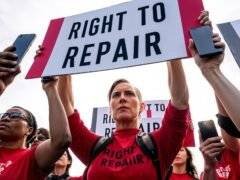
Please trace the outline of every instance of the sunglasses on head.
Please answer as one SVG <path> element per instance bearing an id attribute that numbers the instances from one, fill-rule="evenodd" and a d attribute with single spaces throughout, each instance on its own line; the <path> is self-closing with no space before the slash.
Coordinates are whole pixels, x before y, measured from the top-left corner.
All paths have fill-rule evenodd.
<path id="1" fill-rule="evenodd" d="M 20 118 L 21 119 L 22 119 L 28 122 L 28 118 L 20 112 L 8 112 L 0 114 L 0 120 L 8 118 L 11 119 L 15 120 Z"/>

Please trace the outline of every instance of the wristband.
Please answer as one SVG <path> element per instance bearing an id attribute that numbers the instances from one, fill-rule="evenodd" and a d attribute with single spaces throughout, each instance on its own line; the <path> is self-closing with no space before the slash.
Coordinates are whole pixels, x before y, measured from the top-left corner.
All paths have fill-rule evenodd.
<path id="1" fill-rule="evenodd" d="M 240 138 L 240 132 L 230 118 L 222 115 L 221 114 L 217 114 L 218 122 L 219 126 L 226 131 L 226 133 L 233 137 L 238 138 Z"/>

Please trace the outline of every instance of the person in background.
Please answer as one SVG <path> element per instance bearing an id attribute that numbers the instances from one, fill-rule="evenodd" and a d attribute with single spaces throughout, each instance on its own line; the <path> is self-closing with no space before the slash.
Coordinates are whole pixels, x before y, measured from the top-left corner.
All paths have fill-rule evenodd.
<path id="1" fill-rule="evenodd" d="M 40 143 L 50 138 L 50 135 L 48 130 L 44 128 L 38 128 L 35 135 L 28 143 L 27 147 L 31 147 L 30 146 L 32 147 L 39 144 Z"/>
<path id="2" fill-rule="evenodd" d="M 53 81 L 47 83 L 43 83 L 43 88 L 47 95 L 49 106 L 49 121 L 51 134 L 51 138 L 32 148 L 27 148 L 27 141 L 33 137 L 36 131 L 37 127 L 36 119 L 32 113 L 26 109 L 19 106 L 13 106 L 0 116 L 0 179 L 9 180 L 43 180 L 51 170 L 51 168 L 55 162 L 67 148 L 71 141 L 71 134 L 69 130 L 67 118 L 62 104 L 58 95 L 57 86 L 58 79 L 54 77 Z M 13 81 L 15 77 L 20 71 L 20 67 L 16 64 L 17 55 L 13 53 L 15 47 L 10 47 L 1 52 L 0 53 L 0 94 L 2 95 L 6 89 Z"/>
<path id="3" fill-rule="evenodd" d="M 170 176 L 169 180 L 197 180 L 199 179 L 198 176 L 196 169 L 196 168 L 193 163 L 193 158 L 191 153 L 189 149 L 185 147 L 182 147 L 175 158 L 172 165 L 172 172 Z"/>
<path id="4" fill-rule="evenodd" d="M 69 177 L 69 170 L 72 164 L 72 158 L 70 154 L 69 150 L 66 150 L 60 158 L 55 162 L 54 167 L 54 168 L 51 174 L 50 173 L 46 179 L 47 180 L 65 180 L 69 179 L 70 175 Z"/>

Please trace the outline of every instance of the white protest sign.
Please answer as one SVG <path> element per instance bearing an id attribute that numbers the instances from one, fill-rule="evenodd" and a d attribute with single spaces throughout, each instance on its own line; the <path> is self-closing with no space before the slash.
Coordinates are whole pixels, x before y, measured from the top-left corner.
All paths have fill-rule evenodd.
<path id="1" fill-rule="evenodd" d="M 235 20 L 237 21 L 222 23 L 223 24 L 218 24 L 218 28 L 219 28 L 222 34 L 232 53 L 234 58 L 240 68 L 240 20 Z"/>
<path id="2" fill-rule="evenodd" d="M 144 132 L 151 132 L 159 128 L 160 128 L 162 119 L 169 101 L 167 100 L 155 100 L 151 101 L 145 101 L 145 109 L 143 113 L 142 111 L 140 124 L 139 128 Z M 110 112 L 109 107 L 99 107 L 93 109 L 93 113 L 91 130 L 95 132 L 97 134 L 103 136 L 110 137 L 115 128 L 115 123 L 110 114 L 108 113 Z"/>
<path id="3" fill-rule="evenodd" d="M 140 65 L 159 62 L 179 58 L 188 57 L 187 46 L 189 38 L 189 29 L 200 25 L 197 18 L 203 9 L 202 0 L 150 0 L 146 1 L 140 0 L 136 0 L 98 10 L 78 15 L 57 19 L 51 21 L 43 43 L 44 50 L 40 56 L 36 57 L 34 62 L 28 73 L 26 78 L 34 78 L 44 76 L 67 74 L 83 73 L 113 69 Z"/>

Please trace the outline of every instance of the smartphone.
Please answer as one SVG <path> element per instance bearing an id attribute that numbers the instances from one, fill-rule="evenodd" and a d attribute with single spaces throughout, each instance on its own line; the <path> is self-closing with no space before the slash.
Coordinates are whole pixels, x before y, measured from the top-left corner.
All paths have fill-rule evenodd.
<path id="1" fill-rule="evenodd" d="M 26 53 L 31 45 L 36 36 L 36 34 L 20 34 L 14 42 L 13 45 L 13 46 L 17 49 L 13 52 L 17 54 L 18 58 L 17 60 L 18 64 L 19 64 Z"/>
<path id="2" fill-rule="evenodd" d="M 202 121 L 198 122 L 198 124 L 202 140 L 203 140 L 203 142 L 207 139 L 213 137 L 217 137 L 218 135 L 215 125 L 213 120 L 208 120 L 206 121 Z M 216 156 L 216 160 L 220 161 L 221 157 L 221 154 L 220 154 Z"/>
<path id="3" fill-rule="evenodd" d="M 210 26 L 201 26 L 201 27 L 193 29 L 190 30 L 190 32 L 191 36 L 194 41 L 198 52 L 200 57 L 204 57 L 213 56 L 221 53 L 224 51 L 223 48 L 216 48 L 212 39 L 212 30 Z"/>
<path id="4" fill-rule="evenodd" d="M 202 140 L 204 141 L 209 138 L 213 137 L 217 137 L 218 135 L 215 125 L 213 120 L 209 120 L 205 121 L 202 121 L 198 122 L 198 124 Z"/>

